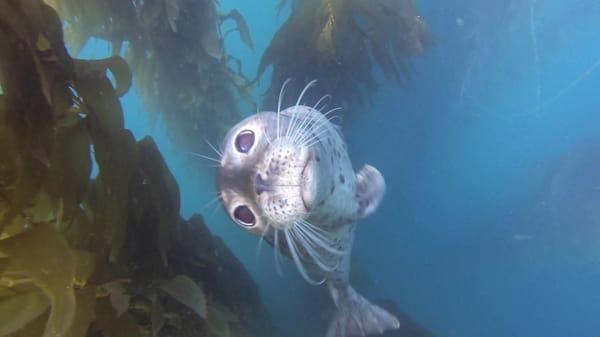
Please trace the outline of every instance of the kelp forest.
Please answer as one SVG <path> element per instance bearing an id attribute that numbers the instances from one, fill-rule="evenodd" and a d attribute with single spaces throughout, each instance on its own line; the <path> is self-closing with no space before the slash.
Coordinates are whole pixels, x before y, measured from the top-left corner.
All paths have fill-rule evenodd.
<path id="1" fill-rule="evenodd" d="M 409 77 L 408 59 L 424 51 L 428 40 L 425 24 L 410 0 L 328 0 L 282 1 L 278 6 L 294 8 L 264 53 L 257 74 L 245 75 L 242 62 L 225 50 L 225 40 L 236 33 L 249 50 L 254 50 L 250 27 L 238 10 L 222 12 L 215 0 L 0 0 L 0 336 L 29 337 L 244 336 L 276 336 L 276 330 L 259 296 L 257 285 L 223 240 L 211 234 L 201 215 L 181 219 L 179 187 L 151 136 L 137 140 L 125 126 L 120 98 L 134 88 L 149 115 L 164 125 L 174 144 L 191 152 L 206 152 L 204 139 L 218 140 L 246 111 L 239 111 L 239 102 L 271 106 L 286 78 L 294 78 L 292 86 L 300 87 L 312 79 L 318 79 L 337 105 L 366 104 L 349 100 L 360 90 L 367 98 L 377 89 L 372 68 L 379 67 L 395 82 Z M 103 59 L 80 59 L 77 55 L 91 38 L 110 42 L 113 56 Z M 268 91 L 261 97 L 254 94 L 255 85 L 270 65 L 273 70 Z M 228 22 L 235 27 L 224 32 L 223 23 Z"/>

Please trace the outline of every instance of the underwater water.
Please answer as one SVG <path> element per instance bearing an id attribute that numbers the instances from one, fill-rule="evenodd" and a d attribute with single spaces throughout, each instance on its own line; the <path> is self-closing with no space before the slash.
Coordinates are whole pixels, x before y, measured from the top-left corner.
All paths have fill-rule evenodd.
<path id="1" fill-rule="evenodd" d="M 343 118 L 343 132 L 355 168 L 369 162 L 384 174 L 388 188 L 383 202 L 375 214 L 359 223 L 353 252 L 354 266 L 359 272 L 355 286 L 369 299 L 394 301 L 401 310 L 438 337 L 594 337 L 599 335 L 600 289 L 600 71 L 600 2 L 593 0 L 524 0 L 514 1 L 468 0 L 437 1 L 419 0 L 415 4 L 428 25 L 434 42 L 423 54 L 410 61 L 411 78 L 399 86 L 384 80 L 383 74 L 376 74 L 380 85 L 372 101 L 359 112 Z M 134 89 L 121 99 L 125 113 L 125 124 L 138 139 L 148 134 L 154 137 L 178 183 L 181 191 L 181 212 L 185 218 L 195 212 L 203 213 L 211 230 L 223 239 L 254 277 L 266 306 L 282 336 L 296 337 L 323 334 L 328 312 L 321 309 L 331 302 L 325 288 L 307 285 L 289 261 L 285 262 L 283 275 L 278 275 L 273 260 L 273 249 L 265 245 L 257 258 L 257 237 L 240 230 L 214 202 L 216 173 L 208 164 L 202 172 L 189 164 L 189 155 L 172 143 L 160 121 L 151 123 Z M 237 8 L 248 21 L 256 52 L 249 51 L 238 39 L 227 39 L 227 51 L 242 60 L 246 73 L 256 73 L 261 55 L 291 9 L 277 13 L 274 1 L 221 0 L 218 6 L 224 10 Z M 99 58 L 109 55 L 109 46 L 101 41 L 90 41 L 80 56 Z M 268 85 L 269 76 L 264 76 L 254 92 L 258 100 Z M 245 117 L 254 113 L 249 105 L 241 103 Z"/>

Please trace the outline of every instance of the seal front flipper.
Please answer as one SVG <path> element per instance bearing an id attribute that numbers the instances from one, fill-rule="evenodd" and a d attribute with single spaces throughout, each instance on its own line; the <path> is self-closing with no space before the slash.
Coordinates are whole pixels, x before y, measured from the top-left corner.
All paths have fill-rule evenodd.
<path id="1" fill-rule="evenodd" d="M 380 307 L 373 304 L 359 294 L 349 285 L 343 288 L 339 288 L 331 283 L 328 283 L 329 289 L 338 310 L 329 326 L 327 337 L 341 337 L 364 336 L 375 334 L 380 334 L 388 330 L 400 328 L 400 324 L 397 318 Z"/>
<path id="2" fill-rule="evenodd" d="M 356 175 L 356 186 L 355 197 L 358 204 L 358 217 L 363 218 L 369 215 L 375 211 L 382 199 L 386 188 L 385 181 L 381 173 L 374 167 L 367 164 L 360 169 Z"/>

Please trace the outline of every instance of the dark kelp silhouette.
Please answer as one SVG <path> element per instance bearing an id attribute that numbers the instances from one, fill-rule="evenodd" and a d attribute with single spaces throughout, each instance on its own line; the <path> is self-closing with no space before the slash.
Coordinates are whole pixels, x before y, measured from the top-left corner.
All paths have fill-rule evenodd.
<path id="1" fill-rule="evenodd" d="M 292 3 L 296 6 L 288 19 L 276 33 L 261 59 L 257 77 L 261 77 L 268 66 L 274 67 L 264 106 L 271 108 L 276 105 L 279 91 L 283 82 L 288 78 L 296 80 L 291 83 L 290 92 L 299 92 L 310 80 L 317 79 L 320 83 L 320 93 L 331 93 L 335 105 L 347 106 L 352 103 L 362 103 L 364 98 L 369 98 L 377 87 L 374 71 L 377 66 L 387 78 L 400 82 L 408 76 L 408 60 L 413 56 L 423 52 L 428 40 L 427 30 L 424 22 L 419 15 L 412 0 L 306 0 Z M 308 93 L 307 101 L 316 102 L 320 97 L 313 97 Z M 288 100 L 283 106 L 296 103 Z M 283 6 L 289 1 L 283 1 L 279 4 Z"/>
<path id="2" fill-rule="evenodd" d="M 270 325 L 253 280 L 220 239 L 212 236 L 198 215 L 187 221 L 180 219 L 178 186 L 152 139 L 147 137 L 137 141 L 123 125 L 123 117 L 119 97 L 129 90 L 132 76 L 127 63 L 119 56 L 93 61 L 70 58 L 64 45 L 62 23 L 55 11 L 40 0 L 0 1 L 0 336 L 46 337 L 119 336 L 264 336 L 270 334 Z M 91 178 L 92 160 L 97 162 L 98 176 Z M 115 84 L 106 76 L 110 71 Z"/>
<path id="3" fill-rule="evenodd" d="M 249 29 L 242 15 L 236 10 L 226 13 L 218 12 L 215 0 L 51 0 L 52 5 L 66 22 L 65 34 L 68 45 L 77 53 L 91 37 L 111 42 L 113 55 L 123 54 L 132 68 L 137 92 L 153 119 L 163 122 L 169 135 L 183 150 L 206 153 L 204 138 L 214 140 L 219 139 L 233 123 L 239 119 L 235 91 L 244 99 L 254 104 L 250 94 L 250 84 L 241 71 L 241 62 L 224 51 L 224 39 L 233 31 L 238 31 L 242 42 L 253 50 Z M 231 19 L 235 24 L 235 29 L 221 33 L 221 23 Z"/>

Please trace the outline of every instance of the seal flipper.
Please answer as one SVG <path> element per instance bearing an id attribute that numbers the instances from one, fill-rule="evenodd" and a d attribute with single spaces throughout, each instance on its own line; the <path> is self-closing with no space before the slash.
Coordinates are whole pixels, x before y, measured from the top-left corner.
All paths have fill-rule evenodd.
<path id="1" fill-rule="evenodd" d="M 338 288 L 331 283 L 328 283 L 330 292 L 338 309 L 338 310 L 329 326 L 327 337 L 340 337 L 365 336 L 373 334 L 380 334 L 388 330 L 400 328 L 400 324 L 397 318 L 383 309 L 371 303 L 365 298 L 359 294 L 349 285 L 342 289 Z"/>
<path id="2" fill-rule="evenodd" d="M 367 164 L 360 169 L 356 175 L 356 186 L 355 197 L 359 207 L 358 210 L 358 217 L 363 218 L 369 215 L 375 211 L 382 199 L 386 188 L 385 181 L 381 173 L 374 167 Z"/>

